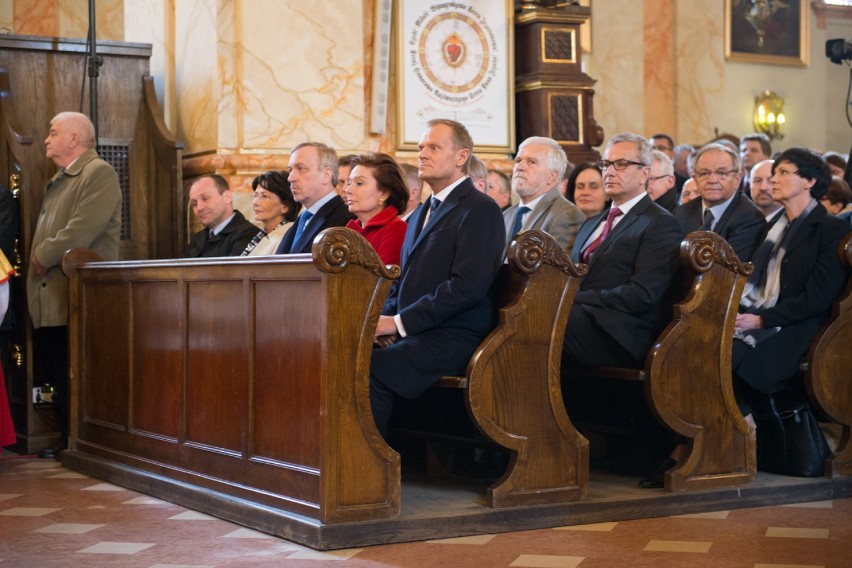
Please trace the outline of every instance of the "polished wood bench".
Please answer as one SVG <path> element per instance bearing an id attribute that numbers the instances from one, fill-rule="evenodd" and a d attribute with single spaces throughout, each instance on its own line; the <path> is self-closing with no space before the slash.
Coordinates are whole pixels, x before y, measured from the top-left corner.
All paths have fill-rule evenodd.
<path id="1" fill-rule="evenodd" d="M 541 231 L 526 231 L 517 235 L 508 249 L 508 264 L 501 269 L 493 287 L 495 305 L 499 306 L 497 325 L 475 352 L 463 377 L 442 377 L 437 387 L 464 389 L 465 402 L 472 420 L 485 437 L 499 447 L 509 450 L 510 459 L 506 472 L 486 491 L 490 507 L 505 507 L 574 501 L 586 497 L 588 485 L 588 442 L 570 423 L 561 395 L 560 374 L 563 341 L 567 320 L 580 279 L 587 272 L 584 265 L 575 265 L 551 236 Z"/>
<path id="2" fill-rule="evenodd" d="M 673 282 L 673 299 L 672 318 L 649 352 L 643 369 L 602 368 L 574 370 L 578 376 L 597 380 L 605 378 L 642 381 L 650 409 L 664 425 L 684 438 L 687 449 L 686 456 L 664 475 L 664 484 L 668 492 L 736 485 L 752 481 L 756 474 L 756 431 L 746 423 L 735 401 L 732 384 L 731 357 L 735 318 L 743 288 L 752 268 L 750 263 L 743 264 L 726 241 L 713 232 L 695 231 L 686 236 L 681 245 L 681 267 Z"/>
<path id="3" fill-rule="evenodd" d="M 251 526 L 267 526 L 267 517 L 289 512 L 306 527 L 396 517 L 400 509 L 400 457 L 382 440 L 373 421 L 369 398 L 369 368 L 375 327 L 392 278 L 398 277 L 398 266 L 386 267 L 363 238 L 347 228 L 326 229 L 313 243 L 312 255 L 113 262 L 97 262 L 91 251 L 71 250 L 63 259 L 63 269 L 70 279 L 71 447 L 61 458 L 68 467 Z M 298 541 L 302 536 L 280 531 L 272 524 L 266 530 Z"/>
<path id="4" fill-rule="evenodd" d="M 852 476 L 852 277 L 848 277 L 845 290 L 834 305 L 832 316 L 812 342 L 807 357 L 807 363 L 803 367 L 805 374 L 805 384 L 810 398 L 825 415 L 841 425 L 842 435 L 836 451 L 825 463 L 825 474 L 829 477 Z M 852 232 L 840 242 L 838 253 L 841 263 L 848 269 L 852 269 Z"/>

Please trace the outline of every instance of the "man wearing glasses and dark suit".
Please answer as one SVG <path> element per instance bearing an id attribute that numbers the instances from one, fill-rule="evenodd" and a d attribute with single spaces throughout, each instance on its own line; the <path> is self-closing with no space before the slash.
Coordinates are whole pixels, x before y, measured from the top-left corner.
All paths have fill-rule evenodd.
<path id="1" fill-rule="evenodd" d="M 588 264 L 588 274 L 581 280 L 569 317 L 563 346 L 562 377 L 565 400 L 572 420 L 632 427 L 654 434 L 642 448 L 649 470 L 671 447 L 669 436 L 651 415 L 645 401 L 641 383 L 630 381 L 615 386 L 609 381 L 578 378 L 576 371 L 585 367 L 642 367 L 647 353 L 664 326 L 662 303 L 677 266 L 682 233 L 677 222 L 669 212 L 652 201 L 646 190 L 651 170 L 653 151 L 647 140 L 638 134 L 624 133 L 615 136 L 608 142 L 600 165 L 606 194 L 613 200 L 610 207 L 585 222 L 580 229 L 572 251 L 572 261 Z M 607 443 L 607 457 L 623 463 L 638 463 L 633 444 L 618 450 L 614 440 Z"/>

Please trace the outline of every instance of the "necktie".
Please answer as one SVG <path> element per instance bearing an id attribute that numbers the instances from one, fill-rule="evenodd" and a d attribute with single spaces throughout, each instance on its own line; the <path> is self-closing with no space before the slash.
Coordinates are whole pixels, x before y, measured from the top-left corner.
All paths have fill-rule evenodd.
<path id="1" fill-rule="evenodd" d="M 526 213 L 531 209 L 525 206 L 519 206 L 514 222 L 512 230 L 509 236 L 510 239 L 520 231 L 523 224 L 523 218 Z"/>
<path id="2" fill-rule="evenodd" d="M 615 218 L 623 214 L 619 208 L 613 207 L 608 213 L 604 227 L 599 236 L 583 251 L 582 256 L 583 262 L 588 263 L 591 254 L 602 244 L 612 228 L 613 224 Z"/>
<path id="3" fill-rule="evenodd" d="M 706 231 L 710 231 L 714 220 L 714 215 L 710 209 L 705 209 L 703 216 L 703 223 L 699 230 Z"/>
<path id="4" fill-rule="evenodd" d="M 433 196 L 431 199 L 430 206 L 430 214 L 434 214 L 435 212 L 441 204 L 440 200 Z"/>
<path id="5" fill-rule="evenodd" d="M 299 218 L 296 231 L 291 247 L 291 252 L 298 250 L 296 246 L 299 242 L 305 227 L 307 223 L 314 214 L 309 211 L 305 211 Z"/>

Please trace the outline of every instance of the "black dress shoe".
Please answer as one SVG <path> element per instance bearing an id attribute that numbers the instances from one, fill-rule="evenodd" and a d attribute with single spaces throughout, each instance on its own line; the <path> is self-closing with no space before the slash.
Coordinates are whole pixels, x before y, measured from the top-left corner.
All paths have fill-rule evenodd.
<path id="1" fill-rule="evenodd" d="M 40 459 L 59 459 L 61 452 L 68 447 L 64 444 L 57 444 L 56 446 L 44 448 L 37 453 L 37 457 Z"/>
<path id="2" fill-rule="evenodd" d="M 649 475 L 640 479 L 639 482 L 639 486 L 643 488 L 664 488 L 664 474 L 678 463 L 673 458 L 668 457 Z"/>

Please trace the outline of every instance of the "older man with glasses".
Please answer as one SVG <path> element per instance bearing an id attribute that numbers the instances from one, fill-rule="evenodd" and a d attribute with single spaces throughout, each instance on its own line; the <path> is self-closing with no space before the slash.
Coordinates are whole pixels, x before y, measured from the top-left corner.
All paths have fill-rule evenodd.
<path id="1" fill-rule="evenodd" d="M 625 384 L 615 388 L 605 382 L 579 379 L 583 367 L 642 367 L 648 351 L 664 326 L 662 303 L 676 269 L 682 235 L 679 225 L 670 213 L 652 201 L 646 190 L 651 171 L 653 151 L 645 138 L 637 134 L 623 133 L 615 136 L 608 142 L 600 165 L 605 191 L 612 200 L 611 206 L 596 216 L 588 218 L 580 229 L 572 251 L 572 260 L 589 264 L 587 274 L 581 281 L 569 316 L 563 348 L 562 377 L 567 406 L 572 419 L 615 422 L 612 426 L 640 425 L 643 432 L 656 434 L 642 448 L 648 472 L 670 451 L 672 442 L 668 435 L 650 414 L 640 383 Z M 607 443 L 608 457 L 620 463 L 634 463 L 640 470 L 635 473 L 645 473 L 630 448 L 620 453 L 615 444 Z"/>
<path id="2" fill-rule="evenodd" d="M 765 223 L 765 218 L 748 197 L 738 190 L 742 176 L 740 159 L 737 153 L 722 145 L 713 143 L 700 148 L 695 156 L 693 176 L 701 199 L 695 199 L 675 209 L 674 214 L 685 234 L 695 230 L 707 230 L 717 233 L 729 242 L 739 258 L 744 261 L 750 261 Z"/>

